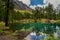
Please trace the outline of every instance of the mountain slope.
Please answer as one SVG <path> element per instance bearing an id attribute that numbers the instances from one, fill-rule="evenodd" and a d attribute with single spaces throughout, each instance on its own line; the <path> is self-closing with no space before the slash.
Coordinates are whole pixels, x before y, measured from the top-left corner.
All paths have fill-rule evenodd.
<path id="1" fill-rule="evenodd" d="M 16 0 L 13 0 L 14 5 L 17 10 L 32 10 L 30 7 L 20 1 Z"/>

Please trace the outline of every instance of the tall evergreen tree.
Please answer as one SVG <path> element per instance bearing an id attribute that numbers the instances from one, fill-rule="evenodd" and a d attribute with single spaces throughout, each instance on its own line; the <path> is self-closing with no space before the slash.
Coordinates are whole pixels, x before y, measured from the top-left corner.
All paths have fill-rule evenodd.
<path id="1" fill-rule="evenodd" d="M 45 12 L 46 10 L 46 15 L 48 19 L 52 19 L 53 9 L 53 5 L 49 3 L 47 7 L 46 5 Z"/>
<path id="2" fill-rule="evenodd" d="M 13 8 L 13 2 L 12 1 L 14 0 L 2 0 L 3 4 L 4 2 L 5 10 L 5 26 L 8 26 L 9 22 L 8 24 L 9 18 L 9 13 L 13 10 L 14 6 Z"/>

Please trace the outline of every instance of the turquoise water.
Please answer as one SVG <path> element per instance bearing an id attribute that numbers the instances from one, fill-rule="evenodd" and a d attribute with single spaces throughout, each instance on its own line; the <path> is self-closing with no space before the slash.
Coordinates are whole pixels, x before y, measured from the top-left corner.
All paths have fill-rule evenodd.
<path id="1" fill-rule="evenodd" d="M 41 32 L 50 33 L 56 32 L 57 28 L 56 30 L 56 27 L 60 28 L 60 24 L 56 24 L 46 23 L 24 23 L 26 24 L 22 23 L 19 23 L 15 24 L 9 27 L 12 29 L 19 30 L 25 28 L 23 29 L 28 29 L 32 28 L 32 31 L 40 32 L 39 31 Z"/>
<path id="2" fill-rule="evenodd" d="M 35 31 L 40 32 L 38 31 L 46 33 L 51 33 L 56 32 L 59 27 L 60 29 L 60 26 L 56 24 L 46 23 L 48 24 L 40 23 L 34 23 L 31 25 L 30 26 L 34 25 L 33 26 L 33 31 Z M 57 29 L 57 27 L 58 27 L 58 28 Z"/>

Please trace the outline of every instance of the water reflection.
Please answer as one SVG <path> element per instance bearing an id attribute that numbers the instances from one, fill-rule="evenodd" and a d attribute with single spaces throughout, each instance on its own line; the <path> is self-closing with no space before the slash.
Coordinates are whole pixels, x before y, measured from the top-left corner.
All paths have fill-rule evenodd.
<path id="1" fill-rule="evenodd" d="M 40 40 L 47 37 L 46 34 L 44 34 L 36 35 L 36 32 L 32 32 L 24 39 L 29 40 Z"/>

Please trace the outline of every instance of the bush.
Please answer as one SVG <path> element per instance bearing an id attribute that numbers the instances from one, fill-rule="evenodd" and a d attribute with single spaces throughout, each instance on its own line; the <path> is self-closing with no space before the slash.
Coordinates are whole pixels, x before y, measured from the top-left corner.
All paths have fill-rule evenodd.
<path id="1" fill-rule="evenodd" d="M 24 26 L 24 24 L 20 23 L 14 23 L 9 25 L 11 31 L 12 29 L 13 32 L 17 30 L 21 30 Z"/>
<path id="2" fill-rule="evenodd" d="M 0 30 L 0 35 L 3 35 L 3 30 Z"/>

